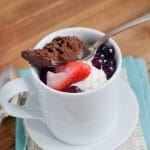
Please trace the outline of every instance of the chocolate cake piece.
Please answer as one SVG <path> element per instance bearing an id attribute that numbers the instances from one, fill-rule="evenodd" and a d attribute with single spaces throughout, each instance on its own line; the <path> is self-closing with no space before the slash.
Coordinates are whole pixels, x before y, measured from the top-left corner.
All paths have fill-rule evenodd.
<path id="1" fill-rule="evenodd" d="M 45 45 L 43 49 L 27 50 L 25 50 L 21 52 L 21 56 L 30 63 L 36 66 L 41 67 L 47 67 L 53 65 L 55 65 L 71 61 L 74 61 L 78 59 L 78 55 L 79 55 L 83 48 L 83 42 L 78 39 L 77 37 L 73 36 L 66 36 L 64 37 L 57 37 L 51 42 Z"/>

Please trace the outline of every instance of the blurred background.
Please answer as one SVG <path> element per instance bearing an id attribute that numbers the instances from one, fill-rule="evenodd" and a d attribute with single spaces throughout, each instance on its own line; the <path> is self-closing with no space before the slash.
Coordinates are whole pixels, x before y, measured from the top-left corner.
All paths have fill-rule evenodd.
<path id="1" fill-rule="evenodd" d="M 140 16 L 150 13 L 150 0 L 35 0 L 0 0 L 0 66 L 0 72 L 9 67 L 10 66 L 14 66 L 18 70 L 27 68 L 28 64 L 20 57 L 21 50 L 32 49 L 37 42 L 42 38 L 48 34 L 59 29 L 69 27 L 77 26 L 93 28 L 101 31 L 105 32 L 114 27 L 115 27 L 124 22 L 126 22 Z M 150 69 L 150 27 L 149 29 L 150 23 L 146 22 L 123 32 L 114 37 L 115 40 L 118 44 L 122 50 L 123 56 L 130 55 L 144 58 Z M 0 128 L 0 150 L 2 146 L 4 150 L 13 150 L 15 146 L 15 118 L 8 117 L 2 124 Z"/>
<path id="2" fill-rule="evenodd" d="M 0 58 L 1 62 L 0 67 L 0 71 L 9 66 L 9 65 L 13 65 L 19 69 L 23 68 L 27 68 L 27 64 L 24 60 L 20 58 L 20 51 L 26 49 L 32 49 L 37 42 L 46 35 L 56 30 L 63 28 L 75 26 L 90 27 L 104 32 L 122 23 L 135 18 L 143 15 L 150 12 L 150 4 L 149 0 L 87 0 L 38 0 L 34 1 L 30 0 L 1 0 L 0 3 Z M 149 23 L 143 23 L 116 36 L 114 38 L 117 42 L 121 48 L 123 55 L 131 55 L 143 57 L 148 61 L 150 54 L 149 50 L 150 46 L 149 42 L 150 28 L 148 29 Z"/>

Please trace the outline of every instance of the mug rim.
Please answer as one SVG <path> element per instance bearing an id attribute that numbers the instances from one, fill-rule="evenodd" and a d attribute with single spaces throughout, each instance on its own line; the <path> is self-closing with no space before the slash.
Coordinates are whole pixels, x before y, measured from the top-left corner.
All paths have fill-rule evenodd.
<path id="1" fill-rule="evenodd" d="M 29 68 L 31 72 L 32 76 L 33 77 L 34 77 L 39 84 L 44 88 L 45 88 L 51 92 L 53 92 L 53 94 L 67 95 L 74 96 L 78 96 L 90 94 L 105 87 L 110 84 L 110 83 L 116 79 L 116 77 L 119 73 L 121 68 L 122 62 L 122 56 L 121 51 L 117 43 L 111 38 L 110 37 L 109 41 L 115 48 L 115 52 L 117 52 L 118 61 L 118 65 L 114 73 L 110 79 L 106 80 L 106 82 L 102 85 L 100 85 L 100 86 L 96 88 L 91 90 L 78 93 L 72 93 L 60 91 L 53 89 L 49 87 L 44 83 L 41 81 L 39 77 L 37 77 L 36 69 L 37 68 L 30 64 L 29 63 Z M 77 30 L 82 32 L 84 30 L 95 33 L 97 33 L 101 36 L 105 35 L 104 33 L 98 30 L 90 28 L 82 27 L 71 27 L 67 28 L 64 28 L 53 32 L 48 34 L 41 39 L 35 46 L 33 49 L 37 49 L 39 46 L 40 45 L 47 39 L 52 36 L 52 35 L 61 33 L 66 31 L 68 32 L 73 30 Z"/>

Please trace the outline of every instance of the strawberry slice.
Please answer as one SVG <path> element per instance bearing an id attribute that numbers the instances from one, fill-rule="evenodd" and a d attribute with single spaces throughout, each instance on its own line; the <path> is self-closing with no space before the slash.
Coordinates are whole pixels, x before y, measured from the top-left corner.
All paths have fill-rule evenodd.
<path id="1" fill-rule="evenodd" d="M 48 71 L 47 74 L 47 85 L 52 88 L 57 90 L 64 91 L 66 89 L 72 84 L 83 80 L 89 76 L 91 69 L 89 65 L 85 63 L 81 62 L 69 62 L 63 65 L 57 66 L 55 69 L 55 73 Z"/>

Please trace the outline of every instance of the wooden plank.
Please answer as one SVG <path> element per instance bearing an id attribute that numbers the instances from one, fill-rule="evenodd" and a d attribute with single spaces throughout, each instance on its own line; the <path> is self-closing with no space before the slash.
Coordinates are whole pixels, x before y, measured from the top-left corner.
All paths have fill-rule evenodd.
<path id="1" fill-rule="evenodd" d="M 13 150 L 15 147 L 15 118 L 9 117 L 5 119 L 0 127 L 0 149 L 3 150 Z"/>

